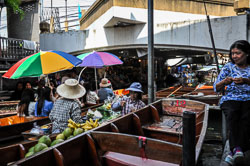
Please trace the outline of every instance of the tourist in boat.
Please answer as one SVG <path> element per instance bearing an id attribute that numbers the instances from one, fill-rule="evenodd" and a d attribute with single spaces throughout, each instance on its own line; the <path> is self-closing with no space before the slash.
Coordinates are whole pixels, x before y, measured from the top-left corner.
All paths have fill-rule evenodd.
<path id="1" fill-rule="evenodd" d="M 57 92 L 61 97 L 55 101 L 53 107 L 49 116 L 52 122 L 52 133 L 58 133 L 62 132 L 66 128 L 68 124 L 68 120 L 71 119 L 77 123 L 82 123 L 83 121 L 81 115 L 81 109 L 80 104 L 78 99 L 82 97 L 86 92 L 85 88 L 81 85 L 79 84 L 77 80 L 73 79 L 67 79 L 64 84 L 61 84 L 61 85 L 57 87 Z"/>
<path id="2" fill-rule="evenodd" d="M 51 93 L 52 89 L 46 86 L 40 90 L 40 94 L 38 94 L 38 99 L 36 103 L 35 104 L 34 116 L 38 117 L 42 117 L 49 116 L 49 114 L 53 106 L 53 102 L 51 100 Z"/>
<path id="3" fill-rule="evenodd" d="M 143 93 L 141 84 L 139 82 L 135 82 L 131 84 L 129 88 L 125 89 L 128 90 L 129 90 L 129 97 L 125 96 L 122 96 L 124 97 L 118 99 L 115 103 L 112 104 L 112 109 L 117 110 L 121 110 L 122 115 L 128 114 L 128 113 L 142 108 L 146 105 L 145 104 L 142 100 L 142 93 Z"/>
<path id="4" fill-rule="evenodd" d="M 23 83 L 22 82 L 18 82 L 16 85 L 16 89 L 15 90 L 11 95 L 11 100 L 21 100 L 22 93 L 24 88 L 23 85 Z"/>
<path id="5" fill-rule="evenodd" d="M 33 90 L 28 88 L 27 88 L 23 91 L 21 99 L 17 107 L 17 112 L 18 116 L 27 116 L 29 115 L 29 111 L 28 110 L 30 102 L 34 102 L 35 99 Z"/>
<path id="6" fill-rule="evenodd" d="M 229 57 L 231 61 L 224 66 L 218 76 L 214 84 L 215 91 L 221 91 L 225 89 L 225 95 L 221 97 L 220 104 L 221 110 L 225 113 L 227 125 L 227 127 L 229 134 L 229 138 L 230 152 L 225 159 L 226 162 L 232 165 L 239 159 L 243 157 L 244 153 L 249 147 L 249 142 L 250 134 L 249 136 L 250 126 L 250 64 L 250 45 L 247 41 L 243 40 L 239 40 L 231 45 L 230 50 Z"/>
<path id="7" fill-rule="evenodd" d="M 100 85 L 99 83 L 100 89 L 98 91 L 98 95 L 100 103 L 104 103 L 105 100 L 110 98 L 114 97 L 114 94 L 111 88 L 111 83 L 107 78 L 103 78 L 101 81 Z"/>

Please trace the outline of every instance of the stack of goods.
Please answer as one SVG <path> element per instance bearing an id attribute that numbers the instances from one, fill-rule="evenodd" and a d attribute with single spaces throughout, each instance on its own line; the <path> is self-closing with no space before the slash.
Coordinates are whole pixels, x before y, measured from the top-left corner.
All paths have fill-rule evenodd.
<path id="1" fill-rule="evenodd" d="M 120 116 L 121 115 L 120 112 L 114 112 L 111 107 L 111 103 L 107 103 L 109 104 L 105 104 L 100 107 L 98 107 L 95 111 L 89 110 L 88 109 L 87 115 L 87 119 L 91 118 L 94 119 L 98 119 L 100 124 L 101 123 L 102 123 L 106 121 L 114 119 Z"/>

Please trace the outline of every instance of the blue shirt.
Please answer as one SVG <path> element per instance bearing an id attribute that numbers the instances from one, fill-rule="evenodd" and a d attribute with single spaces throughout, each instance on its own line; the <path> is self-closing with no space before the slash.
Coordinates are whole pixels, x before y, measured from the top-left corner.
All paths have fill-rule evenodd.
<path id="1" fill-rule="evenodd" d="M 99 99 L 101 103 L 105 100 L 109 98 L 107 97 L 113 97 L 114 95 L 113 91 L 109 88 L 102 88 L 98 90 L 98 95 L 100 99 Z"/>
<path id="2" fill-rule="evenodd" d="M 237 84 L 236 85 L 233 81 L 231 84 L 227 85 L 227 87 L 225 91 L 225 95 L 221 97 L 220 104 L 221 104 L 225 101 L 231 100 L 240 101 L 245 101 L 250 100 L 250 86 L 246 84 L 241 84 L 243 85 Z M 243 69 L 238 67 L 234 64 L 230 62 L 225 65 L 220 72 L 220 73 L 217 78 L 217 79 L 214 83 L 214 90 L 216 93 L 216 84 L 218 83 L 227 77 L 238 78 L 240 77 L 245 78 L 250 78 L 250 69 L 249 65 L 248 67 Z"/>
<path id="3" fill-rule="evenodd" d="M 45 100 L 44 103 L 42 110 L 41 109 L 41 114 L 39 115 L 38 116 L 37 109 L 38 102 L 36 102 L 35 106 L 35 110 L 34 114 L 36 117 L 40 117 L 49 116 L 49 114 L 53 107 L 53 102 Z"/>

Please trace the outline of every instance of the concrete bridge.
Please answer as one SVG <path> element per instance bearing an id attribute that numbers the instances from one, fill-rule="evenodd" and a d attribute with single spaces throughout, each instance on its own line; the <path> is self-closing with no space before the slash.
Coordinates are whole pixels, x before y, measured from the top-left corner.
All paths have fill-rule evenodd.
<path id="1" fill-rule="evenodd" d="M 40 41 L 41 49 L 46 50 L 55 49 L 78 54 L 94 50 L 99 51 L 113 51 L 117 53 L 123 51 L 127 51 L 132 54 L 136 53 L 136 49 L 147 49 L 147 18 L 146 11 L 144 11 L 144 16 L 138 13 L 139 17 L 132 11 L 125 16 L 121 15 L 126 12 L 119 8 L 115 8 L 106 13 L 92 25 L 85 30 L 51 34 L 40 34 Z M 155 12 L 154 35 L 155 51 L 159 54 L 165 54 L 166 56 L 187 55 L 202 55 L 212 51 L 212 47 L 206 17 L 205 15 L 198 15 L 174 12 Z M 239 15 L 241 16 L 219 17 L 211 16 L 211 22 L 216 48 L 218 53 L 227 53 L 230 46 L 233 42 L 240 39 L 249 40 L 249 30 L 248 25 L 249 19 L 249 15 Z M 139 18 L 134 20 L 130 17 Z M 120 14 L 112 15 L 112 13 L 118 13 Z"/>

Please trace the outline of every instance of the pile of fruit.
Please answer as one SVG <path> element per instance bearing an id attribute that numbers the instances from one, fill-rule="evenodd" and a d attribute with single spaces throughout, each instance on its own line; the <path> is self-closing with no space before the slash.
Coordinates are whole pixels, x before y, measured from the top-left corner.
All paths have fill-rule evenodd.
<path id="1" fill-rule="evenodd" d="M 69 119 L 68 122 L 68 128 L 67 128 L 61 133 L 57 135 L 55 140 L 53 141 L 51 141 L 50 137 L 46 135 L 42 136 L 39 140 L 37 144 L 29 149 L 25 156 L 26 157 L 32 156 L 34 154 L 43 150 L 49 149 L 47 148 L 50 147 L 62 142 L 67 139 L 69 139 L 84 132 L 92 129 L 99 126 L 98 120 L 95 120 L 95 122 L 91 119 L 90 119 L 84 123 L 80 124 L 76 123 L 71 119 Z"/>
<path id="2" fill-rule="evenodd" d="M 83 129 L 84 132 L 90 130 L 99 126 L 98 119 L 95 120 L 95 123 L 90 117 L 90 119 L 86 121 L 87 122 L 81 124 L 77 123 L 76 123 L 71 119 L 68 120 L 69 124 L 68 122 L 68 127 L 75 130 L 79 129 Z"/>
<path id="3" fill-rule="evenodd" d="M 43 136 L 39 139 L 39 140 L 37 144 L 29 149 L 25 156 L 26 157 L 32 156 L 34 154 L 43 150 L 49 149 L 48 148 L 51 144 L 51 140 L 49 136 L 45 135 Z"/>

